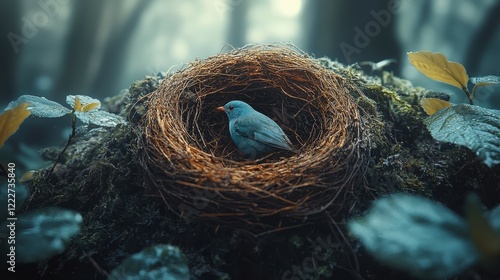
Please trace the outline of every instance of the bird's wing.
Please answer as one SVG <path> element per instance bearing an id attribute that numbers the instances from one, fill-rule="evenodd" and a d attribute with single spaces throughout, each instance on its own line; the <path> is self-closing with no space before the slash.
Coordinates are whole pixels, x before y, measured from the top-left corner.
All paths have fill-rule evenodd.
<path id="1" fill-rule="evenodd" d="M 236 132 L 241 135 L 276 148 L 283 149 L 295 152 L 295 151 L 292 147 L 290 140 L 288 138 L 277 124 L 265 115 L 259 115 L 257 118 L 254 114 L 240 117 L 235 121 L 234 126 Z"/>

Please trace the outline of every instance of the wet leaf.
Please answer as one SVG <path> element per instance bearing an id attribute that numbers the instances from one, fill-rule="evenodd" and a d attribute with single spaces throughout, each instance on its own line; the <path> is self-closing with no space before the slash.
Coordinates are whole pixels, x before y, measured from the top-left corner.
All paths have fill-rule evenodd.
<path id="1" fill-rule="evenodd" d="M 127 280 L 142 280 L 149 279 L 153 280 L 158 279 L 185 280 L 190 280 L 188 264 L 187 263 L 179 248 L 168 245 L 159 245 L 155 246 L 149 247 L 129 257 L 110 273 L 107 280 L 129 279 Z"/>
<path id="2" fill-rule="evenodd" d="M 418 52 L 410 52 L 407 54 L 410 62 L 414 67 L 426 76 L 434 80 L 446 83 L 457 87 L 461 89 L 467 89 L 468 76 L 464 67 L 460 63 L 448 61 L 445 55 L 428 51 L 420 51 Z"/>
<path id="3" fill-rule="evenodd" d="M 368 251 L 379 261 L 393 268 L 406 271 L 416 277 L 424 279 L 445 279 L 459 273 L 474 264 L 479 258 L 478 254 L 469 238 L 467 225 L 463 219 L 441 204 L 424 198 L 405 194 L 398 194 L 378 199 L 363 217 L 348 222 L 349 231 L 360 240 Z"/>
<path id="4" fill-rule="evenodd" d="M 449 107 L 453 105 L 449 102 L 438 98 L 423 98 L 420 103 L 423 109 L 428 115 L 432 115 L 437 111 L 441 109 Z"/>
<path id="5" fill-rule="evenodd" d="M 30 115 L 30 111 L 26 110 L 29 105 L 28 103 L 21 103 L 15 107 L 6 111 L 0 115 L 0 148 L 4 146 L 5 141 L 13 134 L 16 132 L 22 122 Z"/>
<path id="6" fill-rule="evenodd" d="M 489 76 L 475 77 L 471 77 L 470 80 L 474 85 L 473 89 L 472 90 L 472 98 L 475 94 L 475 92 L 478 87 L 485 86 L 497 85 L 500 84 L 500 76 L 488 75 Z"/>
<path id="7" fill-rule="evenodd" d="M 472 77 L 471 76 L 470 81 L 477 86 L 484 86 L 491 85 L 500 84 L 500 76 L 489 75 L 487 76 L 476 77 Z"/>
<path id="8" fill-rule="evenodd" d="M 39 209 L 35 211 L 20 215 L 17 220 L 15 225 L 16 239 L 16 261 L 23 263 L 31 263 L 40 261 L 51 257 L 64 251 L 73 236 L 79 233 L 82 221 L 82 217 L 79 213 L 72 211 L 54 207 Z M 6 231 L 10 229 L 4 224 L 1 225 L 1 234 L 8 235 Z"/>
<path id="9" fill-rule="evenodd" d="M 29 103 L 29 106 L 27 108 L 31 113 L 33 115 L 39 117 L 47 117 L 49 118 L 60 117 L 70 113 L 72 111 L 67 108 L 56 102 L 49 100 L 45 98 L 31 95 L 21 95 L 17 100 L 10 102 L 6 110 L 17 106 L 22 103 Z"/>
<path id="10" fill-rule="evenodd" d="M 120 116 L 107 112 L 100 110 L 95 110 L 87 112 L 79 111 L 75 111 L 75 115 L 76 115 L 78 119 L 85 123 L 91 123 L 99 126 L 108 127 L 114 127 L 120 124 L 125 124 L 126 122 L 124 118 Z"/>
<path id="11" fill-rule="evenodd" d="M 488 109 L 477 106 L 465 104 L 459 104 L 438 111 L 424 121 L 432 135 L 437 140 L 464 146 L 474 151 L 479 158 L 489 167 L 500 163 L 500 111 L 496 110 Z"/>
<path id="12" fill-rule="evenodd" d="M 75 109 L 75 115 L 78 119 L 87 124 L 90 123 L 100 126 L 107 127 L 114 127 L 119 124 L 127 123 L 123 117 L 107 112 L 100 110 L 101 104 L 99 100 L 83 95 L 69 95 L 66 100 L 69 105 Z"/>

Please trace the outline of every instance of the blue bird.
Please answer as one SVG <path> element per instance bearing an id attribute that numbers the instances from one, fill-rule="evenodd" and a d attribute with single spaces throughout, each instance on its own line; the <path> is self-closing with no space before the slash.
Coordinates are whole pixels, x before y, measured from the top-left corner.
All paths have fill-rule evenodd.
<path id="1" fill-rule="evenodd" d="M 268 117 L 261 113 L 255 110 L 245 102 L 237 100 L 233 100 L 222 106 L 216 109 L 224 112 L 228 115 L 229 121 L 229 129 L 232 140 L 241 152 L 246 156 L 252 159 L 280 149 L 296 152 L 288 138 L 278 124 Z"/>

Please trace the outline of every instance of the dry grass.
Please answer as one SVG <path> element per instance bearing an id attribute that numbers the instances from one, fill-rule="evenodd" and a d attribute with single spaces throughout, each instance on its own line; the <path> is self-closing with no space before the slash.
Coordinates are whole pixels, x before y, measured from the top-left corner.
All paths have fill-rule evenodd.
<path id="1" fill-rule="evenodd" d="M 301 224 L 306 220 L 311 221 L 326 209 L 335 213 L 350 203 L 354 190 L 360 186 L 364 165 L 360 146 L 363 141 L 363 117 L 352 96 L 362 94 L 336 73 L 325 69 L 315 60 L 288 46 L 271 46 L 267 45 L 242 48 L 191 63 L 182 70 L 166 78 L 155 92 L 147 96 L 148 111 L 143 122 L 145 137 L 144 166 L 150 183 L 159 188 L 160 194 L 171 209 L 181 216 L 257 232 Z M 273 119 L 281 126 L 299 151 L 296 155 L 283 151 L 256 161 L 245 160 L 238 152 L 229 135 L 227 115 L 213 109 L 235 99 L 243 100 Z"/>

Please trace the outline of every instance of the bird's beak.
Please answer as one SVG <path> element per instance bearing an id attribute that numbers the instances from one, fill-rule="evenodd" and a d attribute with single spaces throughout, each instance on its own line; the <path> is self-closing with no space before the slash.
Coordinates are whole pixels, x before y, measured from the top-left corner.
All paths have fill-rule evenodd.
<path id="1" fill-rule="evenodd" d="M 219 106 L 221 107 L 217 107 L 216 110 L 223 111 L 225 112 L 225 110 L 223 106 Z"/>

